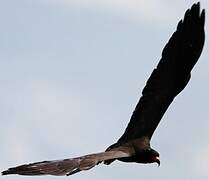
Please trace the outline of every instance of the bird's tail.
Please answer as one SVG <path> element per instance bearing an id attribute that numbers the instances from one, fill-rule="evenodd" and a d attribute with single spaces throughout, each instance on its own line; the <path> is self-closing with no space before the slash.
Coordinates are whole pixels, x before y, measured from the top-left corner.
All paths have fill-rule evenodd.
<path id="1" fill-rule="evenodd" d="M 70 159 L 57 160 L 51 161 L 45 161 L 28 164 L 23 165 L 11 168 L 7 170 L 2 172 L 2 175 L 16 174 L 23 175 L 27 175 L 31 176 L 38 175 L 52 175 L 59 176 L 66 175 L 68 176 L 84 170 L 88 170 L 92 168 L 96 165 L 106 160 L 115 159 L 125 157 L 129 157 L 131 153 L 128 153 L 128 151 L 112 150 L 114 151 L 110 151 L 93 154 L 83 156 Z"/>

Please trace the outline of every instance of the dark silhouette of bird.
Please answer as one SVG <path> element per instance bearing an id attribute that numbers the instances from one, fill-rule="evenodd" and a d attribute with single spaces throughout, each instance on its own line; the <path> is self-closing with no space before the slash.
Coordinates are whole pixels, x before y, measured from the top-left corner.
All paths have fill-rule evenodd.
<path id="1" fill-rule="evenodd" d="M 124 133 L 115 144 L 112 145 L 104 152 L 92 154 L 74 158 L 61 160 L 47 161 L 38 162 L 14 167 L 2 172 L 2 175 L 14 174 L 25 175 L 54 175 L 58 176 L 65 175 L 71 175 L 80 171 L 90 169 L 102 162 L 109 164 L 116 160 L 125 162 L 148 163 L 157 163 L 160 165 L 159 153 L 155 150 L 151 148 L 150 143 L 151 138 L 163 115 L 173 100 L 185 87 L 189 81 L 191 76 L 191 71 L 201 54 L 203 48 L 205 37 L 204 29 L 205 17 L 205 10 L 200 11 L 200 3 L 198 2 L 186 11 L 184 18 L 178 23 L 177 28 L 163 50 L 161 59 L 149 78 L 142 92 L 142 95 L 132 115 L 129 123 Z"/>

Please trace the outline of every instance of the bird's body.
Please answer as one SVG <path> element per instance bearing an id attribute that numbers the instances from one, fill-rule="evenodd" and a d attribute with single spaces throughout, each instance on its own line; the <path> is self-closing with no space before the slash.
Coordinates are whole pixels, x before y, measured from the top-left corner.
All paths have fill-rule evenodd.
<path id="1" fill-rule="evenodd" d="M 1 173 L 4 175 L 10 174 L 31 175 L 70 175 L 83 170 L 87 170 L 102 162 L 109 164 L 115 160 L 119 160 L 125 162 L 148 163 L 152 163 L 156 162 L 160 164 L 158 152 L 151 148 L 150 143 L 151 138 L 162 117 L 173 100 L 185 87 L 191 78 L 191 71 L 201 54 L 204 43 L 204 30 L 205 14 L 204 10 L 200 13 L 200 5 L 198 2 L 185 12 L 184 19 L 179 22 L 176 30 L 163 50 L 161 59 L 148 80 L 142 92 L 142 96 L 139 101 L 131 117 L 131 119 L 124 133 L 115 144 L 111 145 L 105 152 L 97 153 L 70 159 L 59 160 L 55 161 L 46 161 L 28 164 L 11 168 Z"/>

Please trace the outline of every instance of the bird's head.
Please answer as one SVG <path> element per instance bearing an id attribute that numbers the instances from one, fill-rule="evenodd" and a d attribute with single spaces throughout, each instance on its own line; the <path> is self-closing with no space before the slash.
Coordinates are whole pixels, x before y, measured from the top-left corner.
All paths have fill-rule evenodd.
<path id="1" fill-rule="evenodd" d="M 159 167 L 160 165 L 160 157 L 158 156 L 160 156 L 158 152 L 153 149 L 150 149 L 150 159 L 151 163 L 155 163 L 155 161 L 158 165 Z"/>
<path id="2" fill-rule="evenodd" d="M 140 153 L 139 157 L 140 156 L 138 160 L 138 162 L 143 163 L 155 163 L 155 161 L 158 165 L 159 167 L 160 165 L 160 160 L 159 156 L 160 156 L 158 152 L 155 150 L 151 148 L 149 148 L 144 150 Z"/>

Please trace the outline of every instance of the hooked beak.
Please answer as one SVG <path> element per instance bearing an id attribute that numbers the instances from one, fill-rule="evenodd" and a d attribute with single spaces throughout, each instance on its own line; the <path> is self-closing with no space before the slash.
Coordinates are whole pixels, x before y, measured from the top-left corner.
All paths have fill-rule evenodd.
<path id="1" fill-rule="evenodd" d="M 156 157 L 155 161 L 158 165 L 159 168 L 160 165 L 160 158 L 158 157 Z"/>

